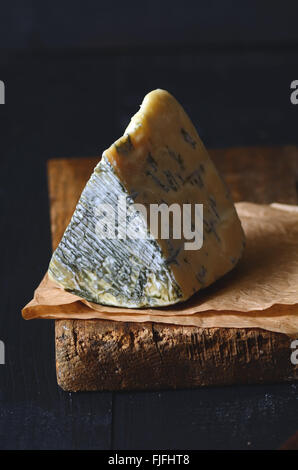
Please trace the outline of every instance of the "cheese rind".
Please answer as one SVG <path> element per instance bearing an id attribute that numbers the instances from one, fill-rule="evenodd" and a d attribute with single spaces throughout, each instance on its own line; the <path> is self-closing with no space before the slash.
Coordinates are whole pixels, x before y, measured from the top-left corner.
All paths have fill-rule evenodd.
<path id="1" fill-rule="evenodd" d="M 166 258 L 170 257 L 173 253 L 179 253 L 171 267 L 173 274 L 183 293 L 183 298 L 187 298 L 200 289 L 207 286 L 232 269 L 241 256 L 244 245 L 244 234 L 227 187 L 217 171 L 191 121 L 181 106 L 172 95 L 163 90 L 154 90 L 146 96 L 138 113 L 134 115 L 123 136 L 103 153 L 113 166 L 121 182 L 129 191 L 137 194 L 135 200 L 148 206 L 164 202 L 169 205 L 177 202 L 181 205 L 203 203 L 204 207 L 204 238 L 203 247 L 195 252 L 184 250 L 185 239 L 177 240 L 169 240 L 157 239 Z"/>
<path id="2" fill-rule="evenodd" d="M 173 96 L 163 90 L 155 90 L 146 96 L 139 111 L 132 119 L 123 136 L 104 152 L 102 160 L 97 166 L 83 192 L 70 224 L 52 258 L 49 269 L 50 276 L 68 290 L 97 303 L 128 307 L 160 306 L 173 304 L 188 298 L 195 292 L 209 285 L 232 269 L 240 258 L 244 245 L 244 234 L 228 190 L 213 164 L 192 123 L 183 109 Z M 146 220 L 134 210 L 133 203 L 143 204 L 149 211 L 152 204 L 179 204 L 182 209 L 184 204 L 204 204 L 203 215 L 204 238 L 202 248 L 194 251 L 185 250 L 186 238 L 154 239 Z M 111 203 L 116 212 L 116 200 L 121 194 L 127 198 L 132 215 L 148 234 L 147 240 L 99 240 L 96 233 L 96 225 L 101 222 L 96 210 L 99 203 Z"/>

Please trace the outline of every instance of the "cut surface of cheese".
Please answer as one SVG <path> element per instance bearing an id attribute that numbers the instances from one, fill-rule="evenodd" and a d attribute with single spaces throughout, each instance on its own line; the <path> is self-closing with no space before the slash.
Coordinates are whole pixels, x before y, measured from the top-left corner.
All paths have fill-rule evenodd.
<path id="1" fill-rule="evenodd" d="M 243 231 L 227 187 L 218 173 L 187 114 L 173 96 L 164 90 L 154 90 L 146 96 L 138 113 L 134 115 L 123 136 L 104 152 L 83 192 L 70 222 L 59 245 L 53 254 L 49 267 L 49 275 L 65 289 L 93 302 L 124 307 L 149 307 L 170 305 L 187 299 L 197 291 L 208 286 L 232 269 L 240 258 L 245 244 Z M 180 238 L 174 238 L 172 231 L 167 239 L 157 235 L 153 236 L 148 217 L 136 205 L 143 205 L 149 212 L 153 204 L 160 208 L 161 203 L 169 207 L 173 204 L 178 204 L 182 212 L 185 204 L 190 205 L 203 204 L 202 234 L 203 242 L 201 249 L 186 249 L 187 240 L 182 229 Z M 109 235 L 104 207 L 109 207 L 109 217 L 116 225 L 116 237 Z M 123 237 L 118 234 L 127 231 L 128 224 L 137 234 Z M 119 204 L 119 200 L 127 201 L 124 205 Z"/>

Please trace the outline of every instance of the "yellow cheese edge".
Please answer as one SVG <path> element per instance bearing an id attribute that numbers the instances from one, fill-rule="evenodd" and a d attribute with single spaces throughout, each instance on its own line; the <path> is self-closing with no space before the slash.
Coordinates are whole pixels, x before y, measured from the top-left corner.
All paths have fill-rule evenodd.
<path id="1" fill-rule="evenodd" d="M 193 204 L 203 202 L 206 195 L 210 193 L 218 203 L 217 211 L 221 214 L 222 221 L 219 227 L 219 233 L 221 244 L 220 249 L 214 249 L 215 241 L 211 236 L 205 239 L 202 249 L 195 251 L 186 251 L 180 248 L 185 240 L 171 240 L 173 250 L 180 250 L 177 259 L 177 264 L 171 265 L 172 272 L 183 293 L 183 300 L 188 298 L 195 292 L 211 284 L 233 268 L 235 263 L 230 260 L 238 260 L 241 256 L 244 245 L 244 234 L 237 214 L 226 188 L 196 130 L 190 119 L 182 107 L 172 95 L 165 90 L 157 89 L 147 94 L 144 99 L 139 111 L 132 118 L 123 135 L 103 153 L 113 167 L 115 172 L 123 185 L 129 193 L 135 192 L 139 193 L 135 202 L 150 204 L 159 204 L 161 200 L 165 200 L 169 205 L 178 201 L 182 203 L 189 202 Z M 186 165 L 190 172 L 201 164 L 205 167 L 205 189 L 201 193 L 191 186 L 184 186 L 182 192 L 170 192 L 165 195 L 161 189 L 144 184 L 144 174 L 148 168 L 147 157 L 149 153 L 155 156 L 159 164 L 158 175 L 167 170 L 180 171 L 176 161 L 169 161 L 166 149 L 169 147 L 182 154 Z M 156 239 L 166 257 L 170 256 L 167 240 Z M 181 138 L 181 129 L 185 130 L 195 143 L 194 148 Z M 197 278 L 198 271 L 206 265 L 208 267 L 203 284 Z"/>

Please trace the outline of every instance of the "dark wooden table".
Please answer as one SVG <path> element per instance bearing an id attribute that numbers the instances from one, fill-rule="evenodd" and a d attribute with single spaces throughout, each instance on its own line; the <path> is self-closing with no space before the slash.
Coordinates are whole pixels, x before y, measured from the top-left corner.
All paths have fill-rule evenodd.
<path id="1" fill-rule="evenodd" d="M 46 173 L 46 160 L 55 157 L 93 156 L 98 154 L 120 135 L 147 91 L 157 87 L 167 88 L 184 104 L 208 147 L 298 144 L 298 107 L 290 103 L 290 82 L 298 78 L 297 49 L 266 48 L 245 48 L 178 51 L 151 50 L 146 53 L 100 55 L 96 51 L 85 54 L 54 54 L 0 58 L 0 78 L 6 82 L 6 105 L 0 107 L 0 231 L 2 244 L 0 282 L 1 295 L 0 338 L 6 345 L 6 366 L 0 366 L 0 448 L 42 448 L 135 449 L 139 448 L 206 449 L 248 449 L 277 448 L 297 430 L 298 388 L 295 383 L 266 385 L 210 388 L 181 391 L 67 394 L 57 387 L 54 356 L 54 323 L 50 321 L 25 322 L 20 315 L 20 308 L 29 301 L 33 291 L 47 268 L 51 252 L 49 213 Z M 277 155 L 272 164 L 273 168 L 282 166 L 281 156 Z M 253 176 L 253 163 L 246 171 Z"/>

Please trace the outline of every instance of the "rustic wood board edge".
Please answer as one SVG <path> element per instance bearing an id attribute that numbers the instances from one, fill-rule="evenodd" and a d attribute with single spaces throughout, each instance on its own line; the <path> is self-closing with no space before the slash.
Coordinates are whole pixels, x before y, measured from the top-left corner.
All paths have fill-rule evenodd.
<path id="1" fill-rule="evenodd" d="M 56 320 L 55 328 L 57 381 L 61 388 L 67 391 L 124 390 L 148 390 L 188 388 L 203 386 L 293 381 L 298 379 L 298 367 L 291 363 L 290 338 L 285 335 L 258 329 L 235 329 L 211 328 L 207 329 L 148 323 L 126 323 L 98 320 Z M 295 146 L 274 148 L 258 147 L 228 149 L 211 151 L 212 156 L 228 182 L 235 200 L 250 200 L 267 203 L 274 201 L 289 203 L 297 203 L 296 183 L 298 163 L 298 152 Z M 77 159 L 57 159 L 48 161 L 48 173 L 53 249 L 57 246 L 82 190 L 98 158 Z M 258 178 L 248 171 L 252 162 L 257 162 L 263 176 Z M 253 197 L 247 197 L 251 183 L 256 188 Z M 278 155 L 280 157 L 276 166 L 271 164 Z M 244 171 L 245 178 L 240 179 Z"/>
<path id="2" fill-rule="evenodd" d="M 235 329 L 186 327 L 148 323 L 141 324 L 91 320 L 84 322 L 80 320 L 58 320 L 56 324 L 56 359 L 58 383 L 66 391 L 119 390 L 150 390 L 188 388 L 205 386 L 292 381 L 298 379 L 298 368 L 290 363 L 290 338 L 283 334 L 270 332 L 259 329 Z"/>

